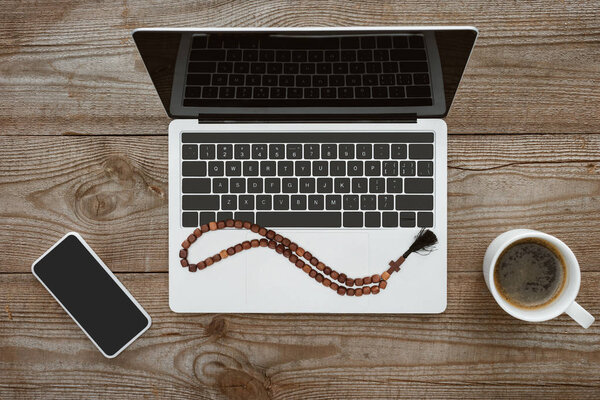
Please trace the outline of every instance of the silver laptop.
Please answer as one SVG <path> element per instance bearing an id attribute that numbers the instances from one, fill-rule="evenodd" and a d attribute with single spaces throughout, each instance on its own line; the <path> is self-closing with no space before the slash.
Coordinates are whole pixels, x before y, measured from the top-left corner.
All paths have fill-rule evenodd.
<path id="1" fill-rule="evenodd" d="M 359 28 L 253 28 L 138 29 L 132 35 L 171 122 L 169 132 L 169 303 L 174 312 L 339 313 L 440 313 L 446 308 L 447 228 L 447 131 L 443 117 L 447 115 L 478 33 L 473 27 L 363 27 Z M 383 273 L 390 262 L 401 256 L 422 228 L 431 229 L 439 239 L 436 249 L 428 255 L 412 255 L 378 295 L 355 297 L 337 295 L 269 248 L 250 249 L 195 272 L 181 266 L 179 256 L 181 244 L 193 230 L 205 223 L 236 218 L 271 228 L 303 247 L 332 269 L 357 278 Z M 190 249 L 189 262 L 197 262 L 237 243 L 259 237 L 248 230 L 231 228 L 205 234 Z"/>

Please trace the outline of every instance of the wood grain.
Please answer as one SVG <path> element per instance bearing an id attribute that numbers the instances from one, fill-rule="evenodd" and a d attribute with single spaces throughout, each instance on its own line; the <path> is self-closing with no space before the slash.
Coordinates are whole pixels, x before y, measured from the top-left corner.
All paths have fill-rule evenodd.
<path id="1" fill-rule="evenodd" d="M 133 28 L 154 26 L 171 27 L 194 26 L 281 26 L 432 25 L 476 25 L 480 30 L 480 36 L 448 119 L 450 133 L 597 133 L 600 120 L 600 45 L 600 20 L 597 1 L 480 2 L 473 0 L 447 2 L 393 1 L 365 2 L 361 0 L 340 1 L 272 1 L 266 0 L 186 2 L 182 3 L 124 2 L 105 3 L 101 8 L 92 0 L 77 2 L 61 0 L 52 3 L 28 1 L 5 2 L 0 13 L 0 83 L 4 91 L 0 103 L 0 124 L 5 135 L 126 134 L 165 134 L 169 122 L 130 37 Z"/>
<path id="2" fill-rule="evenodd" d="M 119 278 L 154 318 L 153 327 L 115 360 L 104 359 L 79 329 L 31 275 L 0 275 L 0 343 L 0 398 L 202 398 L 258 399 L 271 398 L 300 399 L 415 397 L 424 398 L 596 398 L 600 390 L 597 373 L 600 366 L 600 324 L 585 331 L 564 315 L 547 323 L 531 324 L 513 319 L 500 309 L 487 291 L 480 272 L 454 272 L 449 275 L 450 298 L 445 314 L 424 316 L 322 315 L 187 315 L 171 313 L 167 306 L 167 274 L 120 274 Z M 600 304 L 595 297 L 596 288 L 600 285 L 600 272 L 585 274 L 579 299 L 592 313 L 600 314 Z"/>
<path id="3" fill-rule="evenodd" d="M 108 265 L 121 272 L 167 271 L 167 170 L 166 137 L 32 137 L 3 137 L 0 154 L 0 225 L 9 228 L 0 231 L 1 270 L 5 272 L 28 272 L 32 261 L 66 232 L 72 230 L 80 232 Z M 449 269 L 460 271 L 478 271 L 487 244 L 499 233 L 515 227 L 529 227 L 557 235 L 573 248 L 585 270 L 600 271 L 596 260 L 600 237 L 600 135 L 521 135 L 508 137 L 503 135 L 455 135 L 449 139 L 449 182 L 448 186 L 449 244 Z"/>

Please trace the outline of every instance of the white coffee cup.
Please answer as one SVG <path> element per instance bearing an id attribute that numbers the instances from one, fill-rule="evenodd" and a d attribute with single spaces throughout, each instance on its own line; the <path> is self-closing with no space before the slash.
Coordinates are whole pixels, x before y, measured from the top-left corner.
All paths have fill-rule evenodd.
<path id="1" fill-rule="evenodd" d="M 492 241 L 485 254 L 483 265 L 483 272 L 486 284 L 498 304 L 509 314 L 516 318 L 527 321 L 534 322 L 546 321 L 554 318 L 565 312 L 583 327 L 588 328 L 595 320 L 593 316 L 578 304 L 575 300 L 580 288 L 580 267 L 574 254 L 567 245 L 555 237 L 542 232 L 526 229 L 515 229 L 502 234 Z M 527 238 L 537 238 L 548 242 L 560 251 L 566 264 L 566 281 L 560 294 L 548 304 L 541 307 L 529 309 L 518 307 L 510 303 L 499 293 L 494 280 L 494 269 L 498 258 L 507 247 L 516 241 Z"/>

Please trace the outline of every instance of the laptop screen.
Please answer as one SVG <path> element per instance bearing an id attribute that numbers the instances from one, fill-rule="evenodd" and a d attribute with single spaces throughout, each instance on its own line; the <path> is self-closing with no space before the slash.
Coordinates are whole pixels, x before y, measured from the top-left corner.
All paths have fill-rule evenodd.
<path id="1" fill-rule="evenodd" d="M 419 117 L 444 117 L 448 112 L 478 33 L 474 28 L 346 28 L 260 29 L 238 28 L 190 30 L 139 29 L 133 33 L 133 38 L 168 115 L 173 118 L 260 119 L 264 120 L 337 118 L 392 119 L 408 115 Z"/>

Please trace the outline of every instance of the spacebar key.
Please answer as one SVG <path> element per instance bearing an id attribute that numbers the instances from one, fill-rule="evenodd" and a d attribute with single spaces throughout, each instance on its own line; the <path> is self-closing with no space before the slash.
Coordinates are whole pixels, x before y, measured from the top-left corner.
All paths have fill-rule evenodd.
<path id="1" fill-rule="evenodd" d="M 258 225 L 270 227 L 300 227 L 323 228 L 336 228 L 341 227 L 341 212 L 318 212 L 312 211 L 310 212 L 256 212 L 256 222 Z"/>

